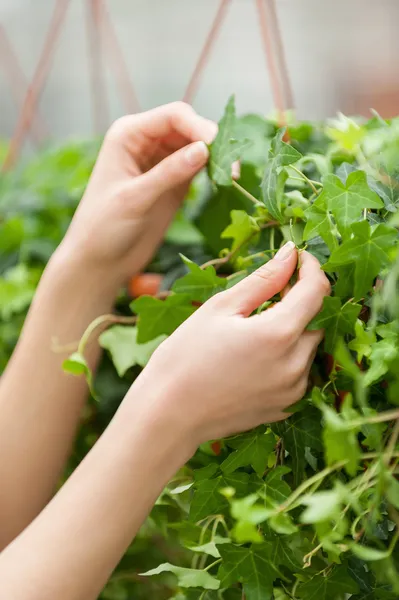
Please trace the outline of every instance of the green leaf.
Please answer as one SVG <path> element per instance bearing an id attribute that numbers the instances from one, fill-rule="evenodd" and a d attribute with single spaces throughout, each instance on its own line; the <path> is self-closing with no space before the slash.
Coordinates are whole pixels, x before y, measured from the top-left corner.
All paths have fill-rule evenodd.
<path id="1" fill-rule="evenodd" d="M 327 464 L 330 465 L 344 460 L 348 461 L 345 468 L 349 475 L 354 475 L 357 471 L 361 453 L 356 431 L 341 418 L 330 407 L 323 405 L 322 407 L 324 418 L 323 439 Z"/>
<path id="2" fill-rule="evenodd" d="M 282 565 L 289 569 L 292 572 L 300 571 L 303 567 L 303 552 L 301 548 L 303 541 L 299 535 L 290 536 L 284 535 L 274 535 L 271 539 L 272 543 L 271 558 L 272 563 L 276 565 Z"/>
<path id="3" fill-rule="evenodd" d="M 323 191 L 325 195 L 327 206 L 333 215 L 342 234 L 345 234 L 354 221 L 359 218 L 363 209 L 379 208 L 383 207 L 383 203 L 376 193 L 368 187 L 366 175 L 363 171 L 356 171 L 349 174 L 345 185 L 336 175 L 328 175 L 323 178 Z"/>
<path id="4" fill-rule="evenodd" d="M 281 478 L 291 471 L 287 466 L 278 466 L 269 471 L 269 472 L 263 480 L 258 480 L 257 488 L 259 485 L 258 494 L 265 499 L 268 499 L 277 504 L 283 503 L 290 494 L 291 492 L 290 486 Z"/>
<path id="5" fill-rule="evenodd" d="M 144 576 L 146 577 L 160 574 L 165 572 L 172 573 L 177 576 L 178 584 L 179 586 L 184 588 L 199 587 L 206 589 L 215 590 L 219 589 L 220 585 L 219 580 L 212 576 L 205 570 L 201 570 L 185 568 L 173 565 L 169 563 L 164 563 L 155 568 L 139 575 Z"/>
<path id="6" fill-rule="evenodd" d="M 212 538 L 212 541 L 200 545 L 190 546 L 189 545 L 189 549 L 193 552 L 199 553 L 206 554 L 215 558 L 220 558 L 220 553 L 216 545 L 226 544 L 231 542 L 230 538 L 223 537 L 216 535 Z"/>
<path id="7" fill-rule="evenodd" d="M 283 221 L 281 205 L 281 201 L 283 194 L 283 186 L 287 175 L 281 172 L 282 168 L 298 161 L 302 156 L 296 149 L 282 141 L 285 130 L 284 128 L 278 131 L 271 143 L 271 147 L 269 151 L 269 155 L 261 185 L 262 195 L 262 199 L 268 210 L 273 217 L 279 221 Z"/>
<path id="8" fill-rule="evenodd" d="M 328 262 L 323 268 L 327 271 L 333 271 L 336 267 L 351 263 L 355 263 L 355 284 L 354 293 L 355 299 L 359 299 L 367 295 L 371 288 L 374 280 L 380 273 L 384 267 L 387 267 L 391 262 L 391 255 L 392 247 L 396 245 L 398 233 L 395 229 L 383 224 L 371 227 L 367 221 L 362 221 L 351 226 L 352 237 L 346 241 L 338 248 L 333 252 Z"/>
<path id="9" fill-rule="evenodd" d="M 399 510 L 399 482 L 392 474 L 387 472 L 385 475 L 386 491 L 386 496 L 390 504 Z"/>
<path id="10" fill-rule="evenodd" d="M 333 225 L 327 208 L 326 197 L 325 193 L 322 192 L 308 209 L 305 210 L 306 226 L 303 234 L 303 238 L 305 241 L 319 236 L 324 240 L 331 252 L 337 247 L 338 243 L 333 231 Z"/>
<path id="11" fill-rule="evenodd" d="M 383 551 L 375 548 L 369 547 L 364 546 L 356 543 L 351 543 L 350 547 L 354 555 L 362 560 L 367 561 L 378 561 L 388 557 L 390 552 L 387 550 Z"/>
<path id="12" fill-rule="evenodd" d="M 75 376 L 80 376 L 84 375 L 88 385 L 91 393 L 94 398 L 96 397 L 93 387 L 93 377 L 92 372 L 85 358 L 81 353 L 75 352 L 68 357 L 63 363 L 63 370 L 66 372 Z"/>
<path id="13" fill-rule="evenodd" d="M 294 485 L 298 485 L 302 478 L 306 464 L 305 451 L 307 447 L 320 451 L 323 449 L 321 437 L 320 414 L 316 408 L 309 408 L 300 412 L 296 413 L 284 422 L 274 424 L 273 428 L 284 440 L 285 449 L 289 452 L 292 460 L 292 468 L 294 480 Z"/>
<path id="14" fill-rule="evenodd" d="M 246 600 L 271 600 L 273 592 L 273 583 L 279 574 L 270 562 L 271 551 L 269 545 L 260 544 L 249 548 L 241 547 L 233 545 L 224 545 L 219 548 L 223 561 L 218 573 L 218 576 L 221 582 L 221 587 L 227 587 L 237 582 L 242 582 Z"/>
<path id="15" fill-rule="evenodd" d="M 246 473 L 236 473 L 230 476 L 220 476 L 214 479 L 204 479 L 196 483 L 196 490 L 192 499 L 190 509 L 190 519 L 196 522 L 212 514 L 219 514 L 228 510 L 229 506 L 228 502 L 220 492 L 223 488 L 231 488 L 235 489 L 238 496 L 246 495 L 249 477 Z"/>
<path id="16" fill-rule="evenodd" d="M 164 300 L 148 296 L 143 296 L 131 303 L 132 310 L 139 315 L 137 342 L 141 344 L 148 342 L 157 338 L 162 335 L 169 335 L 179 327 L 195 310 L 191 303 L 190 295 L 180 294 L 170 295 Z"/>
<path id="17" fill-rule="evenodd" d="M 307 507 L 301 515 L 301 523 L 310 523 L 312 524 L 326 521 L 338 516 L 341 509 L 344 499 L 341 488 L 336 488 L 332 490 L 325 490 L 308 495 L 302 497 L 302 503 L 306 505 Z"/>
<path id="18" fill-rule="evenodd" d="M 391 365 L 398 356 L 398 347 L 395 339 L 389 338 L 387 339 L 381 340 L 373 344 L 369 357 L 370 367 L 366 373 L 364 382 L 367 387 L 374 383 L 389 371 Z"/>
<path id="19" fill-rule="evenodd" d="M 241 247 L 244 243 L 249 238 L 255 233 L 260 231 L 259 225 L 257 223 L 254 218 L 249 215 L 244 211 L 240 210 L 231 210 L 231 224 L 222 232 L 221 237 L 224 238 L 232 238 L 233 240 L 231 250 L 235 250 L 236 248 Z"/>
<path id="20" fill-rule="evenodd" d="M 197 264 L 183 256 L 182 260 L 189 270 L 189 273 L 180 278 L 173 284 L 172 289 L 175 293 L 184 294 L 193 301 L 204 302 L 212 296 L 225 288 L 227 284 L 227 280 L 216 275 L 215 268 L 211 265 L 202 270 Z"/>
<path id="21" fill-rule="evenodd" d="M 242 436 L 242 438 L 232 442 L 228 442 L 229 446 L 233 444 L 236 451 L 229 455 L 227 459 L 221 464 L 221 468 L 224 473 L 228 474 L 232 473 L 239 468 L 250 465 L 260 477 L 263 474 L 266 468 L 269 455 L 274 449 L 276 441 L 272 433 L 266 434 L 255 434 Z"/>
<path id="22" fill-rule="evenodd" d="M 361 309 L 360 305 L 349 302 L 343 305 L 338 297 L 325 297 L 323 303 L 323 307 L 321 311 L 311 322 L 308 327 L 309 330 L 316 330 L 323 329 L 325 332 L 324 346 L 327 353 L 333 354 L 334 350 L 339 338 L 347 334 L 353 333 L 357 319 Z"/>
<path id="23" fill-rule="evenodd" d="M 364 323 L 359 318 L 355 325 L 355 338 L 349 343 L 348 348 L 353 351 L 357 353 L 357 360 L 360 364 L 364 357 L 369 357 L 371 353 L 371 347 L 376 341 L 376 337 L 374 331 L 368 331 Z"/>
<path id="24" fill-rule="evenodd" d="M 342 566 L 336 566 L 328 571 L 328 574 L 322 573 L 316 575 L 307 582 L 299 585 L 297 591 L 298 597 L 304 600 L 336 600 L 345 597 L 346 594 L 356 594 L 359 588 L 356 582 L 348 574 L 346 567 Z"/>
<path id="25" fill-rule="evenodd" d="M 210 156 L 208 164 L 208 173 L 213 182 L 221 186 L 230 186 L 232 183 L 232 165 L 251 144 L 248 140 L 239 141 L 234 138 L 236 127 L 235 98 L 231 96 L 225 109 L 224 115 L 219 123 L 218 133 L 210 148 Z"/>
<path id="26" fill-rule="evenodd" d="M 143 367 L 147 364 L 151 356 L 157 347 L 166 339 L 165 334 L 144 344 L 137 344 L 137 337 L 138 331 L 136 326 L 126 326 L 116 325 L 102 333 L 99 339 L 100 346 L 109 351 L 113 362 L 119 376 L 123 377 L 128 369 L 136 365 Z"/>

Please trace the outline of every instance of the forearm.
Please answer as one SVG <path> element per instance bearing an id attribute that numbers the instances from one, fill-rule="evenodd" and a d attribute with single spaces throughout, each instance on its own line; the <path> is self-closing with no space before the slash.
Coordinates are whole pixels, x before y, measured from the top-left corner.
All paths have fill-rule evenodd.
<path id="1" fill-rule="evenodd" d="M 1 485 L 0 506 L 0 548 L 10 542 L 40 511 L 52 495 L 68 456 L 87 393 L 87 386 L 84 380 L 63 373 L 61 365 L 67 353 L 55 352 L 53 347 L 55 339 L 61 345 L 78 340 L 89 323 L 97 316 L 112 309 L 113 291 L 102 287 L 102 281 L 97 273 L 85 269 L 61 250 L 54 257 L 43 275 L 17 347 L 0 383 L 0 481 Z M 93 346 L 90 359 L 93 366 L 98 358 L 98 350 Z"/>
<path id="2" fill-rule="evenodd" d="M 190 456 L 193 450 L 191 443 L 185 443 L 175 428 L 176 419 L 166 415 L 164 410 L 155 406 L 157 399 L 145 393 L 139 399 L 136 385 L 135 399 L 126 399 L 106 431 L 65 485 L 36 519 L 0 556 L 0 578 L 3 595 L 18 600 L 95 600 L 147 515 L 166 482 Z"/>

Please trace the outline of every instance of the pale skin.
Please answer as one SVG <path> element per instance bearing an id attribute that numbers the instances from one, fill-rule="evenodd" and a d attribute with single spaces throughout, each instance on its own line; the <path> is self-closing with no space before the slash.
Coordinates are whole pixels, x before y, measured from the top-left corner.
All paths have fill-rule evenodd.
<path id="1" fill-rule="evenodd" d="M 44 273 L 17 348 L 0 383 L 0 544 L 0 586 L 4 597 L 21 600 L 95 600 L 148 514 L 165 484 L 196 450 L 201 443 L 287 417 L 283 411 L 302 396 L 306 388 L 310 367 L 322 333 L 305 331 L 308 323 L 319 311 L 330 286 L 316 259 L 304 251 L 300 256 L 299 281 L 287 292 L 287 285 L 298 263 L 298 254 L 290 243 L 270 262 L 226 292 L 214 296 L 161 345 L 126 396 L 106 431 L 59 492 L 52 498 L 72 445 L 87 392 L 85 382 L 62 373 L 61 364 L 65 356 L 52 350 L 54 337 L 62 344 L 79 338 L 93 318 L 110 311 L 119 289 L 133 273 L 142 270 L 154 254 L 194 175 L 207 163 L 207 145 L 216 136 L 216 124 L 201 117 L 185 104 L 176 103 L 117 121 L 107 134 L 89 185 L 63 242 L 54 255 Z M 285 289 L 282 301 L 260 315 L 249 316 L 265 301 Z M 94 368 L 99 354 L 95 344 L 88 351 Z"/>

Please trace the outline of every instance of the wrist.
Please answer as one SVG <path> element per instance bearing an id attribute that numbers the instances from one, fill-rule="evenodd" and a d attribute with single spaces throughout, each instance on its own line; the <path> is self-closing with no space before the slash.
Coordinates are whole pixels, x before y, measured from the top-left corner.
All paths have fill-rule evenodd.
<path id="1" fill-rule="evenodd" d="M 200 443 L 192 431 L 184 416 L 184 411 L 176 409 L 176 404 L 173 391 L 163 385 L 159 378 L 154 378 L 153 372 L 149 378 L 145 369 L 129 390 L 119 410 L 121 419 L 127 423 L 134 423 L 134 428 L 138 422 L 141 430 L 151 437 L 152 441 L 162 452 L 171 468 L 168 476 L 170 477 L 194 455 Z"/>
<path id="2" fill-rule="evenodd" d="M 119 291 L 119 286 L 112 272 L 108 272 L 96 265 L 87 263 L 82 254 L 73 249 L 70 245 L 62 243 L 57 249 L 49 261 L 42 278 L 41 286 L 49 288 L 56 294 L 65 294 L 65 301 L 70 297 L 78 297 L 83 309 L 88 305 L 98 305 L 95 316 L 109 311 L 112 307 Z"/>

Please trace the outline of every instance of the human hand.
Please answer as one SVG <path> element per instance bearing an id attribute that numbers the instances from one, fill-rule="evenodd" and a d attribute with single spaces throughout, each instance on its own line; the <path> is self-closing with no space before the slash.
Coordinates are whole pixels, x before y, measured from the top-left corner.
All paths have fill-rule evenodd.
<path id="1" fill-rule="evenodd" d="M 298 282 L 286 292 L 280 302 L 258 315 L 250 316 L 256 308 L 286 287 L 297 266 L 298 255 L 293 243 L 287 243 L 272 260 L 227 291 L 217 294 L 207 302 L 159 347 L 138 380 L 138 384 L 150 389 L 157 381 L 157 390 L 162 390 L 151 408 L 158 416 L 166 414 L 185 440 L 189 439 L 197 446 L 206 441 L 248 430 L 258 425 L 286 418 L 285 409 L 302 397 L 306 390 L 310 368 L 323 334 L 319 331 L 306 331 L 307 324 L 321 309 L 324 296 L 330 293 L 330 285 L 316 258 L 306 252 L 301 252 Z"/>
<path id="2" fill-rule="evenodd" d="M 87 188 L 62 245 L 66 253 L 76 256 L 83 268 L 98 271 L 104 278 L 113 278 L 115 290 L 148 263 L 161 241 L 164 233 L 181 203 L 194 176 L 207 163 L 208 151 L 205 142 L 210 143 L 217 133 L 217 124 L 196 114 L 190 106 L 179 101 L 141 114 L 123 117 L 114 123 L 106 135 L 104 142 Z"/>

